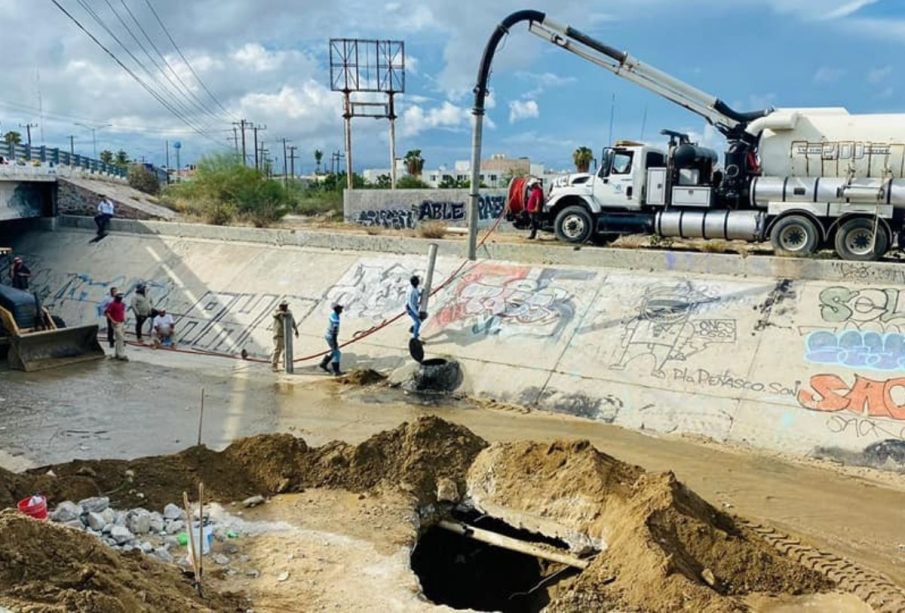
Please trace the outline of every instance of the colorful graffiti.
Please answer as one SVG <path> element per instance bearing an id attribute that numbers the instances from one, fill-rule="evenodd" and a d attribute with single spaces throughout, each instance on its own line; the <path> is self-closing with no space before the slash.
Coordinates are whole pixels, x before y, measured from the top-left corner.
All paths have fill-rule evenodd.
<path id="1" fill-rule="evenodd" d="M 405 301 L 410 287 L 409 279 L 412 275 L 420 272 L 416 264 L 408 265 L 392 260 L 370 260 L 356 262 L 326 294 L 323 302 L 326 309 L 333 304 L 342 304 L 345 310 L 344 316 L 351 319 L 364 319 L 377 323 L 388 317 L 396 315 L 404 309 Z"/>
<path id="2" fill-rule="evenodd" d="M 812 362 L 822 364 L 834 364 L 847 367 L 880 370 L 898 370 L 905 371 L 905 335 L 894 333 L 883 334 L 875 332 L 864 332 L 857 330 L 848 330 L 841 332 L 818 331 L 810 334 L 806 341 L 806 359 Z"/>
<path id="3" fill-rule="evenodd" d="M 556 270 L 482 263 L 465 274 L 452 290 L 450 295 L 444 296 L 443 306 L 430 319 L 426 333 L 443 331 L 455 342 L 467 344 L 488 336 L 516 336 L 540 339 L 556 339 L 573 319 L 576 311 L 574 294 L 562 284 L 569 281 L 588 281 L 596 276 L 593 272 Z"/>
<path id="4" fill-rule="evenodd" d="M 802 407 L 810 410 L 826 412 L 848 411 L 864 417 L 887 418 L 898 420 L 905 420 L 905 376 L 882 381 L 856 375 L 853 383 L 846 382 L 842 377 L 832 374 L 818 374 L 810 378 L 811 390 L 800 390 L 797 398 Z"/>
<path id="5" fill-rule="evenodd" d="M 876 288 L 854 289 L 838 286 L 824 289 L 819 296 L 821 317 L 826 322 L 836 324 L 847 324 L 854 327 L 860 327 L 866 324 L 871 324 L 885 331 L 890 326 L 905 325 L 905 292 L 898 289 L 882 289 Z"/>
<path id="6" fill-rule="evenodd" d="M 685 361 L 689 357 L 702 351 L 712 344 L 731 344 L 737 341 L 737 323 L 735 319 L 722 318 L 716 319 L 695 317 L 701 305 L 718 300 L 717 296 L 698 289 L 690 282 L 678 284 L 658 284 L 647 287 L 638 305 L 637 314 L 624 321 L 621 348 L 610 368 L 614 370 L 625 370 L 630 363 L 642 358 L 651 361 L 651 374 L 659 378 L 666 378 L 665 366 L 672 361 Z"/>

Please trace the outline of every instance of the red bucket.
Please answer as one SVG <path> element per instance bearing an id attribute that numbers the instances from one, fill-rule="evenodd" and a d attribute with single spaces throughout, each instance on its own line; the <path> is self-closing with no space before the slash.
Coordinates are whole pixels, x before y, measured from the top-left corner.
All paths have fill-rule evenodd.
<path id="1" fill-rule="evenodd" d="M 47 509 L 47 502 L 45 497 L 41 496 L 33 496 L 24 499 L 18 502 L 18 507 L 19 511 L 37 520 L 46 520 L 48 516 Z"/>

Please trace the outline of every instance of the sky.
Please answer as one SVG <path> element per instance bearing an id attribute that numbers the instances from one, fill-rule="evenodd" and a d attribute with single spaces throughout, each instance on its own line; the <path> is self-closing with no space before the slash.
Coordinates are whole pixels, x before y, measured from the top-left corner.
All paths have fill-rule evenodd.
<path id="1" fill-rule="evenodd" d="M 0 0 L 3 29 L 3 87 L 0 91 L 0 132 L 31 123 L 33 143 L 67 148 L 73 134 L 77 153 L 93 154 L 92 130 L 77 124 L 96 125 L 97 149 L 126 149 L 134 158 L 164 164 L 166 141 L 181 143 L 182 164 L 234 147 L 233 122 L 243 118 L 267 128 L 259 134 L 281 166 L 283 137 L 298 148 L 297 173 L 313 172 L 315 148 L 329 153 L 343 149 L 342 94 L 330 90 L 329 39 L 342 37 L 404 40 L 406 53 L 406 92 L 397 97 L 397 155 L 420 148 L 428 169 L 470 158 L 472 94 L 481 53 L 496 24 L 512 11 L 533 7 L 718 97 L 740 110 L 776 107 L 845 106 L 853 113 L 905 113 L 905 3 L 897 0 L 707 0 L 538 1 L 532 6 L 516 0 L 189 0 L 56 0 L 148 86 L 140 85 L 50 0 Z M 526 156 L 550 168 L 568 168 L 574 148 L 586 145 L 598 153 L 611 137 L 658 142 L 661 128 L 684 130 L 717 149 L 721 139 L 699 117 L 531 35 L 524 24 L 512 29 L 494 62 L 484 141 L 484 155 Z M 354 169 L 389 168 L 388 122 L 364 118 L 352 120 Z M 162 105 L 148 90 L 163 98 L 191 127 Z"/>

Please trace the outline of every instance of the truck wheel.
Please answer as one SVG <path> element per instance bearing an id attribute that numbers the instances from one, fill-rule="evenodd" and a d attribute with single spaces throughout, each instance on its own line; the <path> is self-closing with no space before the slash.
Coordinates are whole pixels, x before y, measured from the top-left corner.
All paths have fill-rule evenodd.
<path id="1" fill-rule="evenodd" d="M 555 233 L 558 239 L 564 242 L 580 244 L 585 242 L 589 239 L 593 232 L 593 223 L 591 215 L 585 207 L 578 205 L 573 205 L 564 208 L 556 217 L 554 224 Z"/>
<path id="2" fill-rule="evenodd" d="M 820 241 L 820 234 L 817 225 L 808 217 L 801 215 L 789 215 L 778 220 L 771 231 L 771 242 L 777 255 L 786 256 L 803 257 L 811 255 L 816 252 Z"/>
<path id="3" fill-rule="evenodd" d="M 844 221 L 838 229 L 835 239 L 835 249 L 838 255 L 845 260 L 854 261 L 872 261 L 881 258 L 887 251 L 889 247 L 889 238 L 882 224 L 878 225 L 878 231 L 874 241 L 874 220 L 862 217 L 857 217 Z"/>

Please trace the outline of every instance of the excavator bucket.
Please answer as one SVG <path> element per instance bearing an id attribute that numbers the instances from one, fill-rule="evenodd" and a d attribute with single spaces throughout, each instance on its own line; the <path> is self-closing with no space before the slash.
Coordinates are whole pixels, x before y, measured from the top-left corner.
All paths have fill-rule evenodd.
<path id="1" fill-rule="evenodd" d="M 105 354 L 97 338 L 99 325 L 88 325 L 33 332 L 9 338 L 8 363 L 11 368 L 29 372 L 68 365 L 74 363 L 104 358 Z"/>

